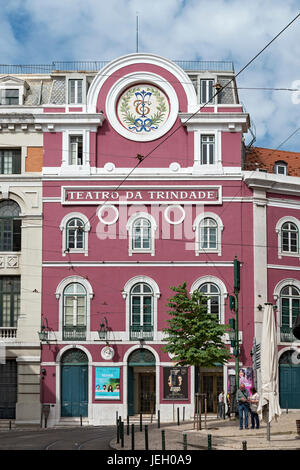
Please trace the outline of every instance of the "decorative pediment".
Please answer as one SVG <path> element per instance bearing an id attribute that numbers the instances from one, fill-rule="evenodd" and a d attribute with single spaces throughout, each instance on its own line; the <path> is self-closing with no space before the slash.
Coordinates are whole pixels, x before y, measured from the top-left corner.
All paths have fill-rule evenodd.
<path id="1" fill-rule="evenodd" d="M 5 76 L 1 78 L 0 79 L 0 87 L 4 85 L 7 87 L 7 86 L 12 87 L 23 87 L 27 89 L 29 88 L 29 86 L 25 80 L 16 77 L 10 76 Z"/>

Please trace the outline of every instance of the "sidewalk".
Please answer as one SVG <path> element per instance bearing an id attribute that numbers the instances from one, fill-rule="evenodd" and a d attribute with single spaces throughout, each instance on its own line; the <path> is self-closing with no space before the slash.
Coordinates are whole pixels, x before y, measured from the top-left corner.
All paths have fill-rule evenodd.
<path id="1" fill-rule="evenodd" d="M 215 418 L 210 418 L 207 422 L 207 428 L 197 431 L 193 429 L 193 422 L 189 421 L 179 425 L 175 424 L 162 424 L 159 430 L 157 424 L 148 424 L 148 434 L 149 450 L 162 450 L 162 435 L 161 431 L 165 430 L 165 450 L 183 450 L 183 444 L 184 434 L 186 434 L 187 442 L 187 450 L 208 450 L 208 435 L 211 435 L 211 444 L 213 450 L 243 450 L 243 441 L 246 441 L 247 450 L 300 450 L 300 436 L 298 436 L 296 426 L 296 420 L 300 419 L 300 411 L 295 412 L 282 413 L 277 423 L 272 420 L 270 428 L 270 441 L 267 440 L 267 423 L 261 422 L 261 429 L 240 430 L 238 420 L 233 418 L 224 420 Z M 141 433 L 139 424 L 135 424 L 135 450 L 145 450 L 145 438 L 144 425 Z M 121 447 L 121 443 L 117 444 L 115 438 L 110 442 L 110 446 L 117 450 L 131 450 L 131 433 L 128 437 L 126 423 L 124 423 L 124 448 Z"/>

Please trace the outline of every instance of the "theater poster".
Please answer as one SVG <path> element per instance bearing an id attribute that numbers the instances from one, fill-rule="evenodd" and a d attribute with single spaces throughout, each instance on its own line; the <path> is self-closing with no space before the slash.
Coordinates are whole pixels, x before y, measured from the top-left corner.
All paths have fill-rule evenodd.
<path id="1" fill-rule="evenodd" d="M 188 367 L 164 367 L 163 371 L 164 389 L 164 399 L 175 400 L 183 400 L 188 399 Z"/>
<path id="2" fill-rule="evenodd" d="M 95 399 L 100 400 L 116 400 L 120 399 L 120 367 L 95 367 Z"/>

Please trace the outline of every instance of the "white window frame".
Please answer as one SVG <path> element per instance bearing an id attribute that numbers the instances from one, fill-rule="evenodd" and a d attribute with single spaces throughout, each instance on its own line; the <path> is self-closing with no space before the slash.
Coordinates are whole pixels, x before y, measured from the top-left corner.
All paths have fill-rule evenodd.
<path id="1" fill-rule="evenodd" d="M 300 220 L 292 216 L 287 216 L 283 217 L 277 222 L 275 230 L 276 230 L 278 241 L 278 257 L 280 260 L 283 256 L 286 257 L 298 257 L 300 260 Z M 287 252 L 282 250 L 282 226 L 286 223 L 292 223 L 297 226 L 298 232 L 298 248 L 297 252 Z"/>
<path id="2" fill-rule="evenodd" d="M 153 216 L 145 212 L 135 212 L 129 219 L 127 223 L 126 227 L 128 234 L 129 246 L 128 251 L 130 256 L 137 253 L 149 253 L 153 256 L 155 256 L 155 232 L 157 228 L 157 224 Z M 145 219 L 149 221 L 151 225 L 151 243 L 149 248 L 133 248 L 133 235 L 134 223 L 139 219 Z"/>
<path id="3" fill-rule="evenodd" d="M 193 226 L 193 231 L 195 231 L 195 255 L 198 256 L 201 254 L 210 253 L 217 253 L 220 257 L 222 254 L 222 232 L 224 228 L 223 223 L 221 219 L 217 214 L 210 212 L 204 212 L 199 214 L 194 221 Z M 201 239 L 200 238 L 200 226 L 202 221 L 207 218 L 212 219 L 216 222 L 217 226 L 217 244 L 216 248 L 209 248 L 205 249 L 200 246 Z"/>
<path id="4" fill-rule="evenodd" d="M 72 283 L 77 283 L 81 284 L 85 287 L 86 291 L 86 341 L 91 340 L 90 323 L 91 301 L 94 296 L 94 293 L 91 285 L 88 280 L 80 276 L 70 276 L 63 279 L 58 285 L 55 294 L 56 298 L 59 303 L 59 316 L 58 329 L 55 333 L 55 337 L 58 341 L 62 341 L 63 335 L 63 331 L 64 323 L 63 325 L 64 317 L 64 313 L 63 309 L 64 307 L 63 303 L 64 291 L 67 286 Z M 74 342 L 74 340 L 71 341 Z M 82 340 L 79 341 L 82 342 Z"/>
<path id="5" fill-rule="evenodd" d="M 137 284 L 141 283 L 148 284 L 152 288 L 153 298 L 152 320 L 153 328 L 153 341 L 158 341 L 157 322 L 157 317 L 158 307 L 157 302 L 161 295 L 158 284 L 154 280 L 147 276 L 136 276 L 127 281 L 123 289 L 122 294 L 123 298 L 126 303 L 126 333 L 125 340 L 129 341 L 130 337 L 131 314 L 130 295 L 131 289 Z"/>
<path id="6" fill-rule="evenodd" d="M 278 282 L 274 289 L 273 296 L 277 306 L 276 312 L 277 320 L 277 340 L 278 344 L 286 344 L 286 342 L 284 342 L 280 341 L 281 325 L 281 315 L 280 294 L 283 288 L 290 286 L 295 287 L 300 291 L 300 281 L 296 279 L 292 278 L 287 278 Z M 299 341 L 295 341 L 294 343 L 298 345 L 299 345 Z M 288 342 L 289 345 L 292 346 L 293 342 Z"/>
<path id="7" fill-rule="evenodd" d="M 87 85 L 86 76 L 82 74 L 74 73 L 75 74 L 70 74 L 66 75 L 66 96 L 65 98 L 67 103 L 69 107 L 81 105 L 85 105 L 86 103 Z M 70 100 L 70 81 L 73 80 L 82 80 L 82 100 L 78 102 L 78 94 L 76 90 L 75 93 L 76 97 L 75 102 L 71 103 Z"/>
<path id="8" fill-rule="evenodd" d="M 214 130 L 214 131 L 210 128 L 202 128 L 194 131 L 194 166 L 199 170 L 204 173 L 211 173 L 220 172 L 222 169 L 221 141 L 221 130 Z M 214 136 L 214 164 L 201 164 L 202 156 L 202 136 Z"/>
<path id="9" fill-rule="evenodd" d="M 219 320 L 221 324 L 225 324 L 225 301 L 228 296 L 228 292 L 224 283 L 218 278 L 214 276 L 210 275 L 206 276 L 203 276 L 197 279 L 192 285 L 190 291 L 191 294 L 200 288 L 200 286 L 207 283 L 214 284 L 219 288 L 220 294 L 220 307 Z"/>
<path id="10" fill-rule="evenodd" d="M 10 107 L 19 106 L 23 105 L 25 90 L 29 88 L 27 83 L 23 80 L 21 80 L 15 77 L 7 76 L 9 77 L 3 77 L 0 81 L 0 106 Z M 18 90 L 18 104 L 12 105 L 2 104 L 2 91 L 6 91 L 7 90 Z"/>
<path id="11" fill-rule="evenodd" d="M 81 253 L 88 257 L 88 237 L 91 226 L 88 218 L 84 214 L 77 212 L 72 212 L 65 215 L 61 221 L 60 225 L 60 229 L 62 233 L 62 256 L 66 256 L 68 251 L 70 253 Z M 68 250 L 67 245 L 67 225 L 70 220 L 75 218 L 81 219 L 84 225 L 84 243 L 83 248 L 73 248 Z"/>
<path id="12" fill-rule="evenodd" d="M 212 82 L 212 97 L 215 93 L 214 87 L 215 83 L 215 79 L 213 78 L 200 78 L 200 94 L 199 92 L 200 100 L 200 104 L 204 104 L 207 103 L 207 105 L 214 105 L 215 103 L 215 98 L 212 98 L 208 103 L 208 99 L 203 100 L 205 99 L 202 98 L 202 83 L 206 82 L 205 89 L 206 90 L 205 92 L 207 96 L 207 98 L 209 98 L 209 83 Z"/>
<path id="13" fill-rule="evenodd" d="M 90 161 L 89 152 L 90 144 L 89 146 L 90 135 L 90 131 L 85 129 L 74 129 L 70 130 L 63 130 L 62 149 L 62 167 L 66 167 L 72 171 L 76 172 L 79 171 L 85 167 L 90 167 Z M 74 165 L 70 164 L 71 150 L 71 136 L 82 136 L 82 165 Z"/>
<path id="14" fill-rule="evenodd" d="M 274 172 L 276 175 L 283 176 L 287 176 L 288 174 L 288 167 L 287 163 L 279 161 L 274 163 Z M 284 172 L 283 173 L 279 173 L 278 170 L 279 167 L 284 168 Z"/>

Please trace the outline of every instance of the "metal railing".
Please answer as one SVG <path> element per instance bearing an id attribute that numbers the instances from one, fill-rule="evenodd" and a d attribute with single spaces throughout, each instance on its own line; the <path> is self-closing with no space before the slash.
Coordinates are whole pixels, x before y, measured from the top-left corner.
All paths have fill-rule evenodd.
<path id="1" fill-rule="evenodd" d="M 143 339 L 148 340 L 153 340 L 153 326 L 151 325 L 145 325 L 141 326 L 137 325 L 134 325 L 130 326 L 130 340 L 139 340 Z"/>
<path id="2" fill-rule="evenodd" d="M 55 72 L 70 72 L 74 71 L 81 72 L 92 72 L 96 73 L 109 63 L 111 61 L 98 60 L 93 61 L 54 61 L 48 64 L 0 64 L 0 74 L 49 74 Z M 234 65 L 232 61 L 210 61 L 188 60 L 173 60 L 173 62 L 186 71 L 194 72 L 203 71 L 228 72 L 234 72 Z"/>
<path id="3" fill-rule="evenodd" d="M 63 331 L 63 340 L 72 340 L 77 341 L 86 340 L 86 327 L 84 326 L 81 327 L 77 326 L 64 326 Z"/>
<path id="4" fill-rule="evenodd" d="M 292 332 L 292 328 L 290 327 L 285 326 L 281 326 L 280 331 L 280 341 L 283 342 L 299 342 L 300 340 L 299 340 L 294 336 Z"/>

